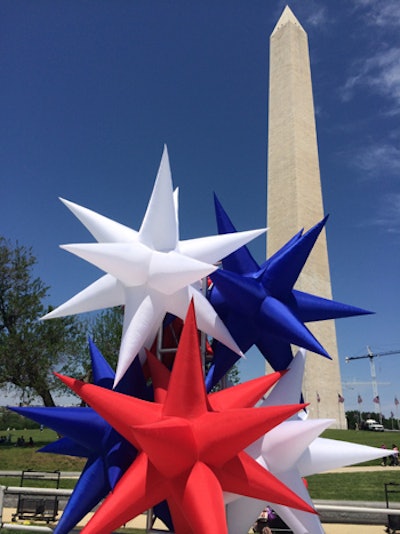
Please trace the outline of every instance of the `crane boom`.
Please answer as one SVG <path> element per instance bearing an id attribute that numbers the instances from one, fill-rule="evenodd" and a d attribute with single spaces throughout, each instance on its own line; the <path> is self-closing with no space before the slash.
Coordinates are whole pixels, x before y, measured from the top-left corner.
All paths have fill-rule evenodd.
<path id="1" fill-rule="evenodd" d="M 360 356 L 351 356 L 345 358 L 345 362 L 348 363 L 353 360 L 364 359 L 368 358 L 370 363 L 371 383 L 372 381 L 373 396 L 374 402 L 378 404 L 379 410 L 379 414 L 380 422 L 382 425 L 382 415 L 380 399 L 378 391 L 378 386 L 377 382 L 375 365 L 374 358 L 382 356 L 400 354 L 400 350 L 392 350 L 374 354 L 371 350 L 369 346 L 367 346 L 368 353 Z"/>
<path id="2" fill-rule="evenodd" d="M 346 363 L 351 360 L 354 360 L 367 358 L 371 358 L 389 355 L 400 354 L 400 350 L 395 350 L 389 351 L 373 354 L 368 347 L 368 354 L 363 355 L 359 356 L 354 356 L 346 357 L 345 359 Z"/>

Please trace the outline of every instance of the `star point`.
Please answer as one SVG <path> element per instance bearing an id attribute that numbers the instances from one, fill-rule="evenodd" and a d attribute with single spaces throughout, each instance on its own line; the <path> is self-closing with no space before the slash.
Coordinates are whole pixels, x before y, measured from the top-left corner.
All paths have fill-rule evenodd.
<path id="1" fill-rule="evenodd" d="M 382 449 L 336 440 L 331 440 L 319 437 L 321 433 L 335 421 L 331 419 L 304 419 L 299 416 L 300 412 L 289 420 L 285 420 L 246 448 L 246 452 L 262 466 L 289 487 L 307 502 L 312 502 L 303 481 L 303 477 L 352 464 L 381 457 L 385 454 Z M 273 504 L 265 501 L 229 495 L 225 497 L 227 504 L 227 517 L 230 534 L 241 534 L 247 530 L 265 507 L 266 502 L 270 504 L 293 532 L 300 533 L 310 532 L 317 534 L 323 534 L 323 528 L 317 515 L 307 513 L 279 504 Z M 262 401 L 261 406 L 273 406 L 298 399 L 301 393 L 306 352 L 302 349 L 297 352 L 290 365 L 288 372 L 279 380 L 274 388 Z"/>
<path id="2" fill-rule="evenodd" d="M 293 288 L 318 237 L 326 222 L 326 217 L 305 233 L 299 232 L 275 254 L 261 265 L 257 264 L 246 246 L 239 248 L 222 261 L 223 268 L 209 275 L 213 283 L 209 292 L 209 299 L 244 353 L 255 344 L 264 357 L 276 371 L 287 368 L 293 358 L 291 344 L 301 347 L 328 358 L 329 354 L 306 326 L 305 322 L 339 318 L 371 313 L 365 310 L 298 291 Z M 214 359 L 206 380 L 208 391 L 219 381 L 238 359 L 237 355 L 217 341 L 213 343 Z M 215 197 L 215 206 L 219 233 L 234 232 L 235 228 L 219 201 Z"/>
<path id="3" fill-rule="evenodd" d="M 139 455 L 84 529 L 85 534 L 105 534 L 165 498 L 170 505 L 176 533 L 181 534 L 180 526 L 190 521 L 190 514 L 199 515 L 199 524 L 193 527 L 194 534 L 203 534 L 204 519 L 202 493 L 198 491 L 199 484 L 206 488 L 212 504 L 208 513 L 216 522 L 208 532 L 227 532 L 225 520 L 222 490 L 270 500 L 312 513 L 314 508 L 306 504 L 242 450 L 253 441 L 302 409 L 305 405 L 299 404 L 261 408 L 224 407 L 224 391 L 219 394 L 219 411 L 212 409 L 212 395 L 207 395 L 204 386 L 193 302 L 185 322 L 164 402 L 160 404 L 143 401 L 64 377 L 60 378 L 84 399 L 100 415 L 139 450 Z M 254 394 L 253 387 L 244 390 L 239 389 L 238 393 L 245 405 Z M 232 391 L 226 393 L 227 405 L 232 405 Z M 271 380 L 265 376 L 264 390 L 271 386 Z"/>
<path id="4" fill-rule="evenodd" d="M 69 455 L 87 458 L 86 464 L 81 474 L 55 530 L 55 534 L 68 534 L 84 516 L 92 510 L 113 488 L 136 456 L 136 449 L 91 408 L 83 407 L 15 407 L 11 409 L 54 430 L 63 437 L 39 450 L 40 452 Z M 117 387 L 118 391 L 144 399 L 150 399 L 149 394 L 139 361 L 135 360 Z M 111 390 L 115 374 L 90 338 L 89 344 L 94 384 Z M 165 523 L 170 525 L 169 514 L 165 514 L 165 507 L 157 507 L 157 514 Z M 74 378 L 69 381 L 74 384 Z"/>
<path id="5" fill-rule="evenodd" d="M 242 352 L 213 308 L 204 296 L 191 285 L 215 271 L 215 263 L 239 247 L 265 232 L 264 229 L 180 241 L 177 196 L 174 192 L 167 148 L 165 146 L 152 193 L 142 223 L 138 232 L 69 201 L 61 200 L 93 235 L 98 243 L 62 245 L 62 248 L 99 267 L 107 273 L 65 303 L 42 318 L 48 319 L 120 305 L 125 305 L 125 314 L 120 351 L 115 379 L 115 385 L 119 382 L 132 360 L 145 348 L 150 348 L 164 315 L 169 312 L 183 319 L 191 299 L 195 297 L 198 314 L 198 324 L 200 329 L 230 348 L 235 353 L 241 356 Z"/>

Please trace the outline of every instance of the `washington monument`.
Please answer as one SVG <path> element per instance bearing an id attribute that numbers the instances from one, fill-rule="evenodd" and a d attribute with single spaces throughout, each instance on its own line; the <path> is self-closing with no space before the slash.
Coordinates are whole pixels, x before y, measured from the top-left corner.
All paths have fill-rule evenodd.
<path id="1" fill-rule="evenodd" d="M 307 34 L 290 9 L 286 6 L 270 37 L 269 113 L 268 132 L 268 191 L 267 214 L 269 230 L 267 240 L 267 258 L 275 252 L 302 228 L 307 231 L 324 217 L 324 212 L 321 186 Z M 343 403 L 339 401 L 342 390 L 336 336 L 335 322 L 331 320 L 306 324 L 331 356 L 332 361 L 308 351 L 303 386 L 304 400 L 309 403 L 310 416 L 314 418 L 334 418 L 337 427 L 346 428 Z M 332 298 L 326 236 L 323 230 L 296 284 L 296 289 L 326 298 Z"/>

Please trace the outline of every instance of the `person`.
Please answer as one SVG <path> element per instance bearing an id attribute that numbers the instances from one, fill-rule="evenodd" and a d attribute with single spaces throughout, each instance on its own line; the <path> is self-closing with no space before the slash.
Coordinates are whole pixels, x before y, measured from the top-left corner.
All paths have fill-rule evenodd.
<path id="1" fill-rule="evenodd" d="M 268 520 L 277 517 L 273 513 L 270 507 L 266 507 L 261 513 L 257 520 L 254 524 L 252 528 L 254 533 L 267 534 L 271 534 L 271 530 L 268 526 Z"/>
<path id="2" fill-rule="evenodd" d="M 19 436 L 21 437 L 18 437 L 16 445 L 18 447 L 24 447 L 25 445 L 25 440 L 23 436 Z"/>
<path id="3" fill-rule="evenodd" d="M 381 463 L 382 466 L 386 466 L 387 464 L 387 458 L 386 456 L 382 458 Z M 381 446 L 382 449 L 387 449 L 386 445 L 383 443 Z"/>
<path id="4" fill-rule="evenodd" d="M 392 444 L 392 452 L 393 450 L 390 460 L 390 464 L 391 466 L 395 466 L 399 465 L 399 450 L 396 444 Z"/>

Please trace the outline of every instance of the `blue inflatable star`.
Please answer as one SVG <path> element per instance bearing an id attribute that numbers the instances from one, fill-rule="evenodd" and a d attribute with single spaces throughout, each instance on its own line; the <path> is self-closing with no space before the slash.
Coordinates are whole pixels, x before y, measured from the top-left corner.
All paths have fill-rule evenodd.
<path id="1" fill-rule="evenodd" d="M 254 259 L 245 245 L 225 258 L 222 263 L 223 268 L 211 274 L 212 285 L 207 296 L 244 354 L 251 346 L 256 345 L 265 358 L 275 370 L 285 370 L 293 358 L 290 343 L 330 358 L 326 351 L 305 325 L 306 322 L 340 318 L 371 313 L 362 309 L 319 297 L 293 289 L 308 257 L 327 219 L 327 217 L 305 233 L 299 232 L 277 252 L 260 266 Z M 206 386 L 209 391 L 240 358 L 220 342 L 214 340 L 213 347 L 214 355 L 212 364 L 206 378 Z M 215 195 L 215 206 L 218 229 L 219 233 L 235 232 L 235 228 Z"/>
<path id="2" fill-rule="evenodd" d="M 88 458 L 86 464 L 55 530 L 55 534 L 68 534 L 82 518 L 96 506 L 114 487 L 120 478 L 136 457 L 137 450 L 91 408 L 81 407 L 10 407 L 10 409 L 51 428 L 64 437 L 42 448 L 39 452 L 63 454 Z M 152 400 L 145 381 L 139 359 L 137 357 L 117 386 L 115 391 L 147 400 Z M 89 340 L 93 379 L 94 384 L 111 390 L 114 382 L 115 374 L 93 342 Z M 171 530 L 172 525 L 169 512 L 165 505 L 159 505 L 156 513 Z"/>

